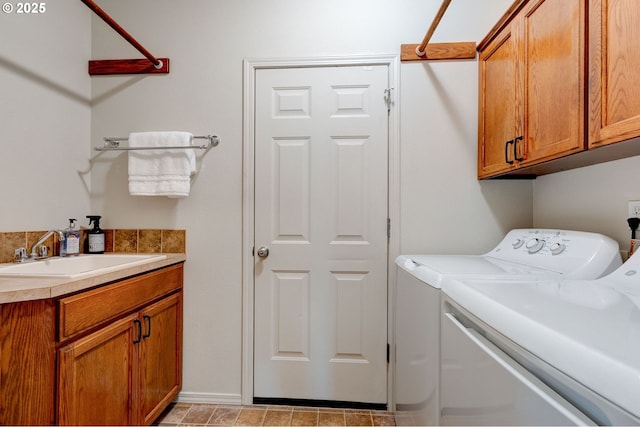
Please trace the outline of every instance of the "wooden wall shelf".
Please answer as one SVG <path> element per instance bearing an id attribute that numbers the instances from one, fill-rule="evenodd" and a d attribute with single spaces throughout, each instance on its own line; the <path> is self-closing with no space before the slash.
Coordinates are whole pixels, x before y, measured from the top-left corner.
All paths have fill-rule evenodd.
<path id="1" fill-rule="evenodd" d="M 417 44 L 405 44 L 401 45 L 401 61 L 413 61 L 436 60 L 469 59 L 476 59 L 476 42 L 455 42 L 453 43 L 429 43 L 426 47 L 426 52 L 424 56 L 418 56 L 416 52 Z"/>
<path id="2" fill-rule="evenodd" d="M 93 60 L 89 61 L 88 70 L 90 75 L 107 75 L 130 74 L 147 74 L 154 73 L 165 74 L 169 73 L 169 58 L 158 58 L 161 62 L 161 66 L 157 69 L 149 59 L 133 59 L 111 60 Z"/>

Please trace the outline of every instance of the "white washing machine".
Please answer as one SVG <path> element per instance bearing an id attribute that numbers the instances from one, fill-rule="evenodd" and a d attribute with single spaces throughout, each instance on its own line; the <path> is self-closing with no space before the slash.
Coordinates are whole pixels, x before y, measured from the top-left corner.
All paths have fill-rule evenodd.
<path id="1" fill-rule="evenodd" d="M 495 425 L 508 413 L 518 408 L 518 417 L 506 419 L 508 425 L 541 424 L 535 415 L 552 413 L 556 402 L 561 402 L 565 409 L 598 425 L 640 425 L 640 251 L 613 273 L 598 280 L 574 280 L 542 279 L 525 282 L 506 280 L 444 280 L 442 288 L 445 295 L 443 324 L 449 323 L 463 333 L 496 348 L 503 356 L 500 363 L 513 363 L 523 377 L 532 377 L 540 386 L 537 394 L 544 397 L 546 404 L 539 407 L 537 412 L 522 410 L 536 400 L 531 394 L 520 393 L 521 402 L 504 393 L 490 401 L 463 397 L 460 393 L 479 396 L 491 395 L 495 388 L 506 390 L 521 386 L 521 381 L 492 375 L 491 382 L 474 382 L 460 376 L 466 363 L 459 357 L 442 372 L 443 393 L 451 394 L 449 410 L 459 414 L 484 413 L 486 423 Z M 448 351 L 450 355 L 477 350 L 478 346 L 469 343 L 446 350 L 447 345 L 443 340 L 443 355 Z M 450 419 L 455 424 L 478 424 L 478 417 Z M 480 359 L 476 358 L 471 364 L 478 366 Z M 581 424 L 576 417 L 575 424 Z"/>
<path id="2" fill-rule="evenodd" d="M 621 264 L 618 243 L 603 235 L 576 231 L 537 229 L 517 229 L 509 232 L 493 250 L 483 255 L 401 255 L 396 259 L 397 275 L 395 294 L 395 356 L 394 389 L 396 422 L 400 425 L 439 425 L 441 408 L 439 387 L 440 379 L 440 289 L 443 279 L 448 277 L 471 278 L 508 278 L 524 280 L 534 277 L 566 277 L 594 279 L 615 270 Z"/>

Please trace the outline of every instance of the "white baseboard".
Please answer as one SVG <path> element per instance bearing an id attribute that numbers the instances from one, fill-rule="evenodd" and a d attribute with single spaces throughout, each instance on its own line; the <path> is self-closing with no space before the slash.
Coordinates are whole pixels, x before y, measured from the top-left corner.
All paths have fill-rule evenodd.
<path id="1" fill-rule="evenodd" d="M 241 405 L 241 394 L 228 394 L 208 393 L 186 392 L 179 392 L 177 399 L 177 403 L 187 403 L 210 404 L 237 405 Z"/>

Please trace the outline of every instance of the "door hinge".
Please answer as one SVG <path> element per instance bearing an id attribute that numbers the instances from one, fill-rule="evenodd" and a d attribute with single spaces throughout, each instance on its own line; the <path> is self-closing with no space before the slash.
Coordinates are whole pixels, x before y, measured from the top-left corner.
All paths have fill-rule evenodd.
<path id="1" fill-rule="evenodd" d="M 387 237 L 390 238 L 391 236 L 391 222 L 390 218 L 387 218 Z"/>
<path id="2" fill-rule="evenodd" d="M 392 91 L 395 89 L 393 88 L 388 88 L 384 90 L 385 94 L 385 100 L 387 108 L 387 112 L 389 113 L 390 112 L 393 101 L 392 100 Z"/>
<path id="3" fill-rule="evenodd" d="M 387 343 L 387 347 L 386 352 L 387 363 L 390 363 L 390 345 L 391 344 Z"/>

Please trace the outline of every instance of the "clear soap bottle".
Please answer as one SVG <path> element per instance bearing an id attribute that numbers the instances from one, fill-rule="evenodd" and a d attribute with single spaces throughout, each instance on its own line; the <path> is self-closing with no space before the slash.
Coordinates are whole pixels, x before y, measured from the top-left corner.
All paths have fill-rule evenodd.
<path id="1" fill-rule="evenodd" d="M 67 256 L 78 255 L 80 252 L 80 231 L 75 229 L 75 225 L 76 219 L 71 218 L 69 221 L 69 227 L 64 230 L 64 236 L 65 238 L 63 242 L 61 242 L 60 253 L 61 256 Z"/>

